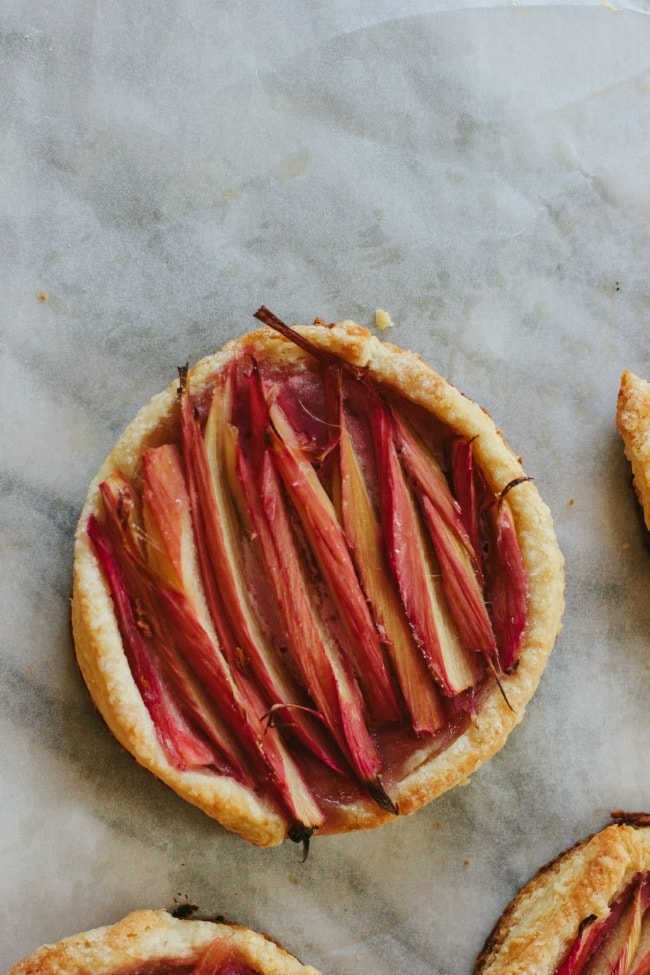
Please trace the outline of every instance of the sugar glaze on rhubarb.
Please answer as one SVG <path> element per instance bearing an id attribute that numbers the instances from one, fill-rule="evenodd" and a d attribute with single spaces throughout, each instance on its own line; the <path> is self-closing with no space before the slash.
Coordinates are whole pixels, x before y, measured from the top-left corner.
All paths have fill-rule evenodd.
<path id="1" fill-rule="evenodd" d="M 528 580 L 506 491 L 492 492 L 476 460 L 474 445 L 403 395 L 262 312 L 259 316 L 305 352 L 297 358 L 276 358 L 244 343 L 197 394 L 182 371 L 175 418 L 164 441 L 144 450 L 140 466 L 128 479 L 117 469 L 100 483 L 102 508 L 87 519 L 87 534 L 109 589 L 129 667 L 171 767 L 229 778 L 271 801 L 288 822 L 288 835 L 301 840 L 322 827 L 335 828 L 341 807 L 367 797 L 386 813 L 400 812 L 390 794 L 404 776 L 449 747 L 472 723 L 480 723 L 481 702 L 492 686 L 516 672 L 527 619 Z"/>

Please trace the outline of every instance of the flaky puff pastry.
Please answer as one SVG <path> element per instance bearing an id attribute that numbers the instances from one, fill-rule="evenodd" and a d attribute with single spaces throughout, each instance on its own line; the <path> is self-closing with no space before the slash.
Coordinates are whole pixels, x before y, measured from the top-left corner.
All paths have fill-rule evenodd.
<path id="1" fill-rule="evenodd" d="M 316 969 L 300 962 L 270 938 L 245 927 L 201 920 L 179 920 L 165 911 L 140 910 L 133 912 L 117 923 L 68 937 L 55 944 L 43 946 L 11 968 L 7 975 L 146 975 L 175 972 L 191 975 L 192 969 L 209 946 L 217 941 L 226 945 L 232 962 L 240 966 L 247 966 L 260 975 L 319 975 Z"/>
<path id="2" fill-rule="evenodd" d="M 626 888 L 637 873 L 650 870 L 650 817 L 644 814 L 620 814 L 622 821 L 607 827 L 591 837 L 582 841 L 541 869 L 508 906 L 491 933 L 475 966 L 474 975 L 552 975 L 562 963 L 578 935 L 581 923 L 587 919 L 596 921 L 608 915 L 610 905 Z"/>
<path id="3" fill-rule="evenodd" d="M 442 753 L 438 747 L 415 747 L 399 782 L 391 782 L 390 796 L 402 814 L 410 814 L 450 788 L 467 780 L 474 770 L 501 748 L 510 732 L 522 719 L 525 707 L 535 691 L 559 631 L 563 609 L 563 564 L 548 508 L 487 412 L 460 393 L 417 355 L 383 342 L 359 325 L 348 321 L 333 325 L 320 323 L 296 329 L 318 347 L 335 353 L 344 362 L 361 368 L 366 376 L 431 414 L 454 434 L 472 443 L 475 457 L 490 488 L 496 495 L 513 482 L 518 483 L 507 495 L 528 579 L 528 618 L 517 671 L 502 678 L 502 689 L 491 676 L 486 680 L 478 713 Z M 120 438 L 91 484 L 76 533 L 72 617 L 76 654 L 92 698 L 113 734 L 136 759 L 183 797 L 249 841 L 261 846 L 279 845 L 288 834 L 288 820 L 261 791 L 251 792 L 233 779 L 200 771 L 179 771 L 170 765 L 160 747 L 151 721 L 129 671 L 108 589 L 88 539 L 86 527 L 90 514 L 101 512 L 99 483 L 118 468 L 127 477 L 137 476 L 144 449 L 178 437 L 178 382 L 174 382 L 142 409 Z M 199 362 L 189 373 L 186 385 L 196 399 L 213 385 L 214 377 L 243 350 L 292 370 L 314 367 L 311 356 L 268 327 L 229 342 L 220 352 Z M 367 798 L 358 796 L 337 806 L 330 803 L 321 834 L 342 832 L 375 827 L 391 821 L 395 815 Z"/>
<path id="4" fill-rule="evenodd" d="M 622 375 L 617 401 L 616 422 L 624 443 L 625 453 L 631 465 L 633 474 L 633 485 L 643 512 L 646 527 L 650 530 L 650 383 L 626 369 Z"/>

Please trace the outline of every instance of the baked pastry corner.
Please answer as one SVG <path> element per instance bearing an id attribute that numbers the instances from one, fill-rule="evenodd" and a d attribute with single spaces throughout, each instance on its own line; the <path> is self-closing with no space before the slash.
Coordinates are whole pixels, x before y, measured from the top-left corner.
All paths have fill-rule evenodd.
<path id="1" fill-rule="evenodd" d="M 650 870 L 650 817 L 640 814 L 616 814 L 620 820 L 574 846 L 540 869 L 515 897 L 497 922 L 476 962 L 473 975 L 557 975 L 582 932 L 609 916 L 613 905 L 637 878 Z"/>
<path id="2" fill-rule="evenodd" d="M 616 422 L 624 444 L 625 453 L 631 465 L 633 474 L 633 485 L 643 512 L 646 527 L 650 530 L 650 382 L 639 377 L 629 370 L 625 370 L 622 375 L 617 401 Z"/>

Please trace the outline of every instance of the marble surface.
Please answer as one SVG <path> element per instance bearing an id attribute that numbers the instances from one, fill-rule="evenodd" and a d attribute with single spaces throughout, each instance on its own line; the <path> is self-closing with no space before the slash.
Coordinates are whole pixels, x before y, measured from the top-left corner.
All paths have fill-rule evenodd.
<path id="1" fill-rule="evenodd" d="M 133 908 L 186 902 L 267 931 L 327 974 L 465 975 L 504 904 L 539 866 L 571 842 L 604 824 L 613 809 L 648 809 L 650 557 L 642 538 L 613 417 L 620 372 L 625 366 L 649 377 L 650 131 L 650 23 L 648 3 L 457 4 L 422 0 L 243 3 L 172 0 L 168 3 L 5 0 L 0 17 L 1 260 L 0 581 L 0 970 L 46 941 L 115 920 Z M 536 697 L 504 749 L 470 781 L 415 815 L 376 832 L 315 841 L 306 864 L 293 844 L 263 852 L 226 833 L 135 766 L 111 739 L 91 707 L 74 663 L 68 621 L 73 531 L 90 477 L 137 408 L 174 376 L 177 364 L 200 357 L 251 326 L 251 313 L 263 302 L 289 321 L 350 317 L 371 325 L 375 308 L 384 307 L 396 322 L 389 338 L 422 353 L 437 369 L 492 412 L 551 507 L 567 564 L 566 623 Z"/>

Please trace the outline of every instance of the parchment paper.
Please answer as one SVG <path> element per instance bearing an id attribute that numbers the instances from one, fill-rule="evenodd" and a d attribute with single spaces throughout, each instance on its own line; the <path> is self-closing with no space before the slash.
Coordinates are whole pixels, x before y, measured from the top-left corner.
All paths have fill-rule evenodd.
<path id="1" fill-rule="evenodd" d="M 131 909 L 186 903 L 268 932 L 327 974 L 465 975 L 505 903 L 539 866 L 580 837 L 604 825 L 612 809 L 648 809 L 650 566 L 613 417 L 619 377 L 624 366 L 650 378 L 648 349 L 650 220 L 650 23 L 647 4 L 364 3 L 276 0 L 274 4 L 169 0 L 168 4 L 9 0 L 1 13 L 0 90 L 2 163 L 0 497 L 0 726 L 1 970 L 46 941 L 116 920 Z M 263 302 L 288 322 L 351 317 L 371 326 L 376 307 L 386 308 L 395 322 L 389 340 L 420 352 L 434 367 L 492 413 L 552 509 L 568 570 L 566 623 L 537 695 L 504 749 L 471 780 L 412 817 L 368 834 L 316 840 L 306 864 L 293 844 L 267 852 L 248 846 L 178 799 L 122 753 L 93 711 L 74 663 L 68 621 L 73 531 L 89 480 L 137 408 L 174 377 L 177 364 L 195 360 L 252 326 L 251 313 Z"/>

